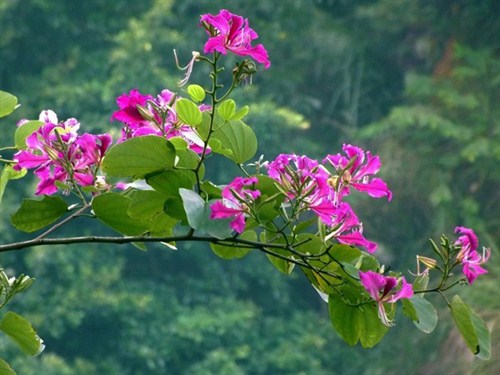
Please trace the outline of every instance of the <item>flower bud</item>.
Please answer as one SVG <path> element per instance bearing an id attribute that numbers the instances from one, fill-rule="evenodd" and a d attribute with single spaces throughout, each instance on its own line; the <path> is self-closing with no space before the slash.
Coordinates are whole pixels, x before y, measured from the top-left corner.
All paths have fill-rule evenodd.
<path id="1" fill-rule="evenodd" d="M 147 108 L 138 104 L 137 103 L 136 107 L 139 113 L 145 120 L 150 121 L 155 121 L 155 117 L 153 113 Z"/>
<path id="2" fill-rule="evenodd" d="M 432 269 L 436 267 L 437 263 L 437 262 L 435 259 L 423 256 L 417 255 L 417 261 L 420 262 L 426 266 L 427 268 Z"/>
<path id="3" fill-rule="evenodd" d="M 239 64 L 237 63 L 236 67 L 234 68 L 232 72 L 233 74 L 233 78 L 238 85 L 241 81 L 243 81 L 251 80 L 252 75 L 256 73 L 257 71 L 257 67 L 255 63 L 251 60 L 245 60 Z"/>

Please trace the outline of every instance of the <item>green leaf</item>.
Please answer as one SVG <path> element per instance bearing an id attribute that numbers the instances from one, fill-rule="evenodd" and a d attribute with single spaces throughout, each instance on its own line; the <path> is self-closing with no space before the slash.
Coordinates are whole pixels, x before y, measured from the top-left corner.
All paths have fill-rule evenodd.
<path id="1" fill-rule="evenodd" d="M 189 100 L 184 98 L 180 98 L 182 99 L 177 100 L 175 106 L 176 113 L 180 120 L 184 123 L 193 127 L 201 123 L 202 119 L 202 114 L 200 110 L 196 104 Z"/>
<path id="2" fill-rule="evenodd" d="M 15 371 L 12 369 L 6 361 L 0 358 L 0 374 L 5 375 L 16 375 Z"/>
<path id="3" fill-rule="evenodd" d="M 18 179 L 23 177 L 26 175 L 27 171 L 26 169 L 22 169 L 21 171 L 15 171 L 11 165 L 5 165 L 5 166 L 0 176 L 0 204 L 2 201 L 3 195 L 5 191 L 8 181 L 11 180 Z"/>
<path id="4" fill-rule="evenodd" d="M 271 264 L 279 271 L 286 275 L 291 274 L 295 266 L 294 262 L 291 262 L 286 259 L 291 255 L 289 250 L 277 248 L 272 248 L 271 251 L 279 256 L 265 253 Z M 271 243 L 280 244 L 285 244 L 287 243 L 284 237 L 281 236 L 277 238 L 273 238 Z M 266 232 L 261 232 L 261 242 L 268 242 L 269 240 L 267 237 Z M 291 240 L 291 238 L 288 239 Z"/>
<path id="5" fill-rule="evenodd" d="M 204 99 L 206 94 L 204 89 L 200 85 L 192 84 L 187 87 L 187 91 L 192 100 L 196 102 L 202 102 Z"/>
<path id="6" fill-rule="evenodd" d="M 188 169 L 192 170 L 196 169 L 200 160 L 200 156 L 190 149 L 184 150 L 176 150 L 176 162 L 175 167 L 181 169 Z M 202 170 L 204 170 L 203 164 L 202 166 Z M 201 170 L 200 172 L 198 173 L 202 174 Z"/>
<path id="7" fill-rule="evenodd" d="M 357 325 L 357 308 L 346 305 L 339 295 L 334 294 L 329 296 L 328 306 L 331 321 L 336 331 L 344 341 L 350 345 L 355 345 L 359 339 L 359 331 Z"/>
<path id="8" fill-rule="evenodd" d="M 223 245 L 215 244 L 211 243 L 211 247 L 215 254 L 224 259 L 230 259 L 241 258 L 248 254 L 252 249 L 249 247 L 240 247 L 236 245 Z M 257 235 L 255 231 L 250 230 L 244 232 L 237 237 L 249 241 L 257 241 Z"/>
<path id="9" fill-rule="evenodd" d="M 204 181 L 201 185 L 201 189 L 203 193 L 211 199 L 220 199 L 221 197 L 221 188 L 216 185 L 210 181 Z"/>
<path id="10" fill-rule="evenodd" d="M 125 235 L 141 235 L 148 231 L 148 226 L 140 220 L 132 218 L 129 216 L 128 212 L 131 199 L 118 193 L 106 193 L 93 198 L 92 207 L 96 216 L 100 221 L 119 232 Z"/>
<path id="11" fill-rule="evenodd" d="M 29 321 L 14 312 L 9 311 L 5 314 L 0 322 L 0 330 L 10 337 L 13 341 L 17 343 L 22 350 L 27 354 L 36 356 L 42 352 L 45 346 L 43 344 L 43 340 L 39 338 Z"/>
<path id="12" fill-rule="evenodd" d="M 415 291 L 419 291 L 424 290 L 427 288 L 429 281 L 430 278 L 428 274 L 424 273 L 422 273 L 416 277 L 413 283 L 413 288 Z"/>
<path id="13" fill-rule="evenodd" d="M 134 191 L 131 195 L 127 213 L 131 218 L 139 220 L 148 220 L 158 215 L 164 211 L 164 204 L 167 199 L 165 195 L 153 190 L 141 190 L 139 191 Z"/>
<path id="14" fill-rule="evenodd" d="M 176 151 L 179 150 L 185 150 L 188 148 L 188 144 L 186 140 L 180 137 L 171 137 L 173 138 L 169 138 L 169 142 L 173 145 Z"/>
<path id="15" fill-rule="evenodd" d="M 231 120 L 228 123 L 214 131 L 209 141 L 210 146 L 214 145 L 214 151 L 223 154 L 236 163 L 241 164 L 247 161 L 254 156 L 257 150 L 257 139 L 252 129 L 240 120 Z"/>
<path id="16" fill-rule="evenodd" d="M 132 138 L 111 148 L 103 159 L 102 168 L 107 175 L 117 177 L 131 177 L 136 179 L 141 178 L 150 173 L 161 171 L 173 167 L 175 159 L 175 149 L 172 144 L 162 137 L 154 136 L 143 136 Z"/>
<path id="17" fill-rule="evenodd" d="M 321 239 L 317 236 L 309 233 L 305 233 L 297 235 L 297 242 L 301 244 L 295 246 L 295 250 L 305 255 L 317 255 L 321 253 L 325 250 L 325 245 Z"/>
<path id="18" fill-rule="evenodd" d="M 223 119 L 227 121 L 231 120 L 236 112 L 236 105 L 235 101 L 231 99 L 227 99 L 221 103 L 220 104 L 217 109 L 219 114 Z"/>
<path id="19" fill-rule="evenodd" d="M 140 190 L 132 193 L 130 198 L 131 200 L 127 212 L 130 217 L 135 220 L 139 220 L 148 227 L 148 231 L 154 236 L 167 236 L 173 234 L 173 227 L 177 224 L 178 220 L 171 217 L 165 214 L 164 208 L 167 197 L 163 194 L 156 191 Z"/>
<path id="20" fill-rule="evenodd" d="M 23 199 L 21 206 L 15 213 L 11 215 L 11 223 L 18 229 L 27 232 L 33 232 L 46 226 L 52 223 L 68 212 L 68 207 L 65 201 L 59 197 L 46 196 L 41 200 L 37 200 Z"/>
<path id="21" fill-rule="evenodd" d="M 26 143 L 26 138 L 30 136 L 30 135 L 38 130 L 44 123 L 41 121 L 36 120 L 32 120 L 27 122 L 16 128 L 15 135 L 14 133 L 15 146 L 17 149 L 22 150 L 27 148 Z"/>
<path id="22" fill-rule="evenodd" d="M 388 332 L 389 328 L 382 323 L 378 315 L 378 309 L 377 304 L 373 303 L 368 305 L 364 305 L 362 311 L 358 309 L 357 314 L 357 322 L 358 326 L 360 343 L 365 348 L 371 348 L 381 341 L 384 336 Z"/>
<path id="23" fill-rule="evenodd" d="M 249 106 L 244 106 L 238 110 L 232 117 L 232 120 L 240 120 L 244 118 L 249 112 Z"/>
<path id="24" fill-rule="evenodd" d="M 388 328 L 382 324 L 378 316 L 378 312 L 376 304 L 364 304 L 361 310 L 359 307 L 349 305 L 337 294 L 330 294 L 328 303 L 330 316 L 333 325 L 340 336 L 350 345 L 354 345 L 359 341 L 364 348 L 370 348 L 377 344 L 384 336 L 388 332 Z"/>
<path id="25" fill-rule="evenodd" d="M 479 358 L 484 359 L 489 359 L 491 355 L 491 342 L 489 332 L 483 320 L 456 294 L 449 305 L 453 319 L 469 350 Z"/>
<path id="26" fill-rule="evenodd" d="M 18 101 L 17 97 L 9 93 L 4 91 L 0 91 L 0 118 L 4 117 L 12 113 L 18 106 Z"/>
<path id="27" fill-rule="evenodd" d="M 162 193 L 164 195 L 172 197 L 179 197 L 179 188 L 185 188 L 189 189 L 193 187 L 194 183 L 196 182 L 194 173 L 190 171 L 180 170 L 176 170 L 172 169 L 170 170 L 166 170 L 158 174 L 149 175 L 146 179 L 147 183 L 157 191 Z"/>
<path id="28" fill-rule="evenodd" d="M 412 319 L 416 327 L 420 330 L 425 333 L 431 333 L 435 328 L 437 324 L 438 320 L 438 316 L 436 311 L 433 305 L 422 296 L 415 295 L 410 299 L 401 299 L 403 307 L 403 313 Z"/>
<path id="29" fill-rule="evenodd" d="M 194 229 L 204 232 L 218 239 L 224 239 L 230 237 L 232 230 L 229 224 L 231 220 L 229 219 L 210 219 L 210 215 L 211 211 L 210 206 L 215 201 L 205 201 L 199 194 L 192 190 L 182 188 L 178 190 L 182 199 L 184 210 L 186 214 L 189 225 Z"/>

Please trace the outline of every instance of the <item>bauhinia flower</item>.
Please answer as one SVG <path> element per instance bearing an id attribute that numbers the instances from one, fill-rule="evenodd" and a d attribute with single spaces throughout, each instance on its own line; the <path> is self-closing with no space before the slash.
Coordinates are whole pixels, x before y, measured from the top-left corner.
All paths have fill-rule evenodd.
<path id="1" fill-rule="evenodd" d="M 270 63 L 267 52 L 263 45 L 259 44 L 255 46 L 251 45 L 252 41 L 258 38 L 258 34 L 248 26 L 248 20 L 240 16 L 233 14 L 227 10 L 221 10 L 217 15 L 207 14 L 201 16 L 201 24 L 207 31 L 209 38 L 204 47 L 204 53 L 211 53 L 215 51 L 225 55 L 230 51 L 236 55 L 245 56 L 249 56 L 259 63 L 263 64 L 266 69 L 270 67 Z"/>
<path id="2" fill-rule="evenodd" d="M 111 119 L 115 119 L 124 123 L 121 137 L 118 142 L 122 142 L 131 138 L 148 135 L 156 135 L 169 139 L 175 137 L 183 138 L 189 146 L 190 149 L 197 153 L 206 152 L 210 152 L 210 147 L 205 147 L 204 142 L 192 127 L 183 123 L 179 120 L 175 110 L 175 104 L 177 100 L 176 94 L 170 90 L 164 89 L 156 98 L 150 95 L 143 95 L 137 89 L 133 89 L 127 94 L 123 94 L 117 99 L 117 103 L 120 109 L 114 113 Z M 203 104 L 199 106 L 200 111 L 205 111 L 211 108 Z"/>
<path id="3" fill-rule="evenodd" d="M 329 164 L 335 168 L 336 174 L 329 179 L 329 183 L 335 191 L 338 201 L 350 193 L 350 187 L 362 192 L 366 193 L 372 197 L 378 198 L 386 196 L 388 200 L 392 200 L 392 193 L 382 179 L 373 177 L 379 170 L 382 165 L 378 156 L 372 156 L 369 151 L 366 152 L 359 147 L 347 144 L 343 144 L 343 150 L 347 156 L 339 154 L 333 155 L 328 155 L 322 163 Z"/>
<path id="4" fill-rule="evenodd" d="M 291 199 L 300 197 L 302 198 L 314 192 L 318 187 L 317 178 L 317 174 L 322 172 L 318 170 L 318 162 L 305 156 L 290 154 L 279 154 L 274 161 L 269 162 L 266 166 L 269 176 L 278 182 L 286 190 L 287 196 Z"/>
<path id="5" fill-rule="evenodd" d="M 465 227 L 455 227 L 455 233 L 461 234 L 455 243 L 456 246 L 460 246 L 460 250 L 457 256 L 457 261 L 462 264 L 464 274 L 469 284 L 471 284 L 476 280 L 479 275 L 489 272 L 480 266 L 485 263 L 486 263 L 490 256 L 491 252 L 489 248 L 483 248 L 483 254 L 481 255 L 477 252 L 478 244 L 478 240 L 476 235 L 473 230 Z"/>
<path id="6" fill-rule="evenodd" d="M 76 119 L 72 118 L 58 124 L 57 116 L 53 111 L 49 110 L 41 113 L 38 119 L 45 123 L 26 139 L 27 149 L 20 151 L 14 155 L 14 169 L 19 170 L 23 168 L 36 168 L 34 173 L 40 180 L 35 193 L 36 195 L 53 194 L 59 190 L 55 183 L 58 181 L 64 184 L 77 184 L 81 186 L 93 185 L 96 181 L 96 174 L 104 155 L 111 143 L 111 136 L 107 134 L 98 135 L 88 134 L 78 135 L 77 131 L 80 125 Z"/>
<path id="7" fill-rule="evenodd" d="M 133 89 L 127 94 L 123 94 L 116 99 L 116 103 L 120 109 L 114 112 L 110 120 L 117 120 L 124 123 L 133 130 L 137 129 L 139 127 L 148 123 L 148 122 L 139 111 L 138 106 L 147 107 L 147 101 L 154 98 L 150 95 L 142 95 L 137 89 Z"/>
<path id="8" fill-rule="evenodd" d="M 237 233 L 242 233 L 245 228 L 245 218 L 250 211 L 249 206 L 253 204 L 254 200 L 260 196 L 260 191 L 247 188 L 258 182 L 257 178 L 253 177 L 249 178 L 237 177 L 228 185 L 222 190 L 222 200 L 218 201 L 211 205 L 211 210 L 210 219 L 219 219 L 232 218 L 230 225 Z"/>
<path id="9" fill-rule="evenodd" d="M 390 276 L 385 276 L 375 272 L 371 271 L 364 272 L 360 270 L 359 274 L 361 283 L 372 299 L 376 301 L 378 305 L 378 315 L 384 325 L 389 326 L 394 325 L 392 320 L 389 319 L 385 310 L 384 303 L 394 303 L 398 300 L 404 298 L 411 298 L 413 295 L 413 287 L 411 284 L 407 283 L 404 277 L 397 278 Z"/>
<path id="10" fill-rule="evenodd" d="M 341 201 L 332 188 L 328 181 L 331 177 L 326 168 L 315 160 L 307 157 L 293 154 L 280 154 L 277 158 L 266 165 L 268 175 L 279 183 L 283 191 L 287 196 L 289 201 L 296 200 L 298 207 L 297 212 L 309 210 L 316 214 L 327 227 L 326 241 L 335 238 L 339 243 L 355 246 L 361 246 L 366 248 L 368 252 L 375 252 L 377 244 L 366 239 L 362 233 L 362 225 L 349 204 Z"/>
<path id="11" fill-rule="evenodd" d="M 336 238 L 339 243 L 354 246 L 364 247 L 369 253 L 374 253 L 377 248 L 377 243 L 367 240 L 363 235 L 363 226 L 349 204 L 345 202 L 343 202 L 338 205 L 337 210 L 334 216 L 334 220 L 329 229 L 329 233 L 325 239 L 327 240 L 333 237 Z"/>

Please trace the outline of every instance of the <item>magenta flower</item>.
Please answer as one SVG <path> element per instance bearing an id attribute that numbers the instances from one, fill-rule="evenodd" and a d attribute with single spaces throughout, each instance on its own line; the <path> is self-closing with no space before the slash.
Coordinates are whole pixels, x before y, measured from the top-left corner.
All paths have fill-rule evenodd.
<path id="1" fill-rule="evenodd" d="M 191 150 L 199 154 L 205 149 L 206 154 L 210 152 L 210 148 L 205 146 L 204 142 L 192 127 L 182 123 L 178 118 L 175 110 L 176 94 L 169 90 L 165 89 L 155 98 L 150 95 L 143 95 L 136 89 L 132 89 L 129 94 L 123 94 L 117 100 L 120 109 L 113 114 L 112 120 L 116 119 L 121 121 L 125 124 L 122 129 L 121 136 L 118 142 L 122 142 L 130 138 L 148 135 L 155 135 L 169 139 L 175 137 L 179 137 L 185 140 Z M 209 110 L 211 107 L 203 104 L 199 106 L 201 111 Z"/>
<path id="2" fill-rule="evenodd" d="M 120 109 L 114 112 L 110 120 L 117 120 L 122 122 L 134 128 L 148 122 L 144 118 L 139 111 L 137 106 L 147 107 L 147 101 L 154 99 L 149 95 L 142 95 L 137 89 L 133 89 L 127 94 L 123 94 L 116 99 L 117 104 Z"/>
<path id="3" fill-rule="evenodd" d="M 266 164 L 268 175 L 281 184 L 287 191 L 289 199 L 300 197 L 304 197 L 313 193 L 318 189 L 318 184 L 317 180 L 320 179 L 322 174 L 327 177 L 325 171 L 318 169 L 318 162 L 305 156 L 290 154 L 281 154 L 273 161 Z"/>
<path id="4" fill-rule="evenodd" d="M 207 31 L 209 38 L 204 47 L 204 53 L 211 53 L 216 51 L 225 55 L 229 51 L 241 56 L 249 56 L 259 63 L 263 64 L 266 69 L 270 67 L 270 63 L 267 52 L 262 43 L 252 47 L 251 42 L 258 38 L 258 34 L 248 26 L 248 20 L 240 16 L 233 14 L 226 10 L 221 10 L 218 15 L 206 14 L 201 16 L 201 24 Z"/>
<path id="5" fill-rule="evenodd" d="M 81 135 L 76 134 L 80 124 L 76 119 L 69 119 L 61 123 L 57 123 L 58 119 L 54 111 L 43 111 L 38 118 L 46 123 L 26 139 L 27 149 L 20 151 L 14 155 L 15 164 L 14 169 L 19 170 L 23 168 L 36 168 L 34 173 L 40 180 L 35 193 L 37 195 L 45 194 L 50 195 L 58 191 L 57 181 L 67 184 L 75 183 L 81 186 L 94 185 L 97 170 L 105 153 L 111 144 L 111 138 L 108 134 L 100 135 L 85 134 Z"/>
<path id="6" fill-rule="evenodd" d="M 473 230 L 465 227 L 455 227 L 455 233 L 463 234 L 455 241 L 455 245 L 461 248 L 457 256 L 457 261 L 462 264 L 464 274 L 469 284 L 471 284 L 476 280 L 479 275 L 489 272 L 480 266 L 485 263 L 486 263 L 489 258 L 491 253 L 490 249 L 484 248 L 482 256 L 477 252 L 478 244 L 478 240 L 476 235 Z"/>
<path id="7" fill-rule="evenodd" d="M 328 163 L 334 167 L 337 174 L 329 180 L 337 195 L 337 199 L 341 200 L 344 196 L 349 195 L 351 186 L 356 190 L 364 192 L 373 197 L 378 198 L 385 196 L 390 200 L 392 199 L 392 193 L 382 179 L 373 177 L 379 170 L 382 165 L 378 156 L 372 156 L 368 150 L 367 152 L 356 146 L 343 144 L 343 150 L 348 157 L 340 154 L 334 155 L 328 155 L 323 161 L 323 163 Z"/>
<path id="8" fill-rule="evenodd" d="M 354 246 L 364 247 L 369 253 L 375 252 L 377 248 L 377 243 L 367 240 L 363 235 L 363 228 L 362 224 L 348 203 L 343 202 L 339 204 L 329 233 L 325 239 L 336 238 L 339 243 Z"/>
<path id="9" fill-rule="evenodd" d="M 238 177 L 222 190 L 222 201 L 218 201 L 211 205 L 211 210 L 210 219 L 217 219 L 234 218 L 229 225 L 238 233 L 242 233 L 245 228 L 245 217 L 249 212 L 249 206 L 253 204 L 254 200 L 260 196 L 260 191 L 245 188 L 258 182 L 256 177 L 248 178 Z"/>
<path id="10" fill-rule="evenodd" d="M 294 199 L 298 203 L 296 213 L 306 210 L 310 210 L 315 213 L 328 228 L 327 240 L 334 238 L 340 243 L 355 246 L 361 246 L 371 253 L 376 250 L 377 244 L 366 239 L 362 233 L 362 225 L 350 206 L 346 202 L 341 202 L 328 181 L 332 177 L 323 165 L 319 165 L 317 161 L 304 156 L 300 156 L 292 154 L 280 154 L 275 160 L 268 163 L 266 167 L 269 176 L 279 183 L 291 203 Z"/>
<path id="11" fill-rule="evenodd" d="M 371 271 L 364 272 L 360 270 L 359 275 L 361 284 L 367 291 L 371 298 L 375 300 L 378 304 L 378 315 L 384 325 L 392 327 L 393 323 L 388 317 L 385 310 L 384 303 L 394 303 L 398 300 L 404 298 L 411 298 L 413 295 L 413 288 L 411 284 L 407 283 L 404 277 L 397 278 L 390 276 L 384 276 L 378 273 Z"/>

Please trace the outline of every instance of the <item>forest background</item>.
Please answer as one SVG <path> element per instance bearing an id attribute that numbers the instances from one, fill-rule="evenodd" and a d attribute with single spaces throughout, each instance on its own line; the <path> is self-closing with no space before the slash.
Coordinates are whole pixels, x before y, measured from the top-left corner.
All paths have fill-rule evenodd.
<path id="1" fill-rule="evenodd" d="M 274 271 L 263 255 L 255 252 L 240 260 L 224 261 L 200 244 L 184 244 L 175 252 L 158 245 L 143 253 L 132 246 L 93 245 L 46 247 L 0 254 L 0 264 L 11 275 L 25 273 L 38 279 L 31 289 L 8 306 L 31 320 L 47 347 L 40 357 L 29 358 L 0 338 L 0 350 L 19 374 L 386 374 L 397 374 L 404 368 L 407 374 L 499 374 L 500 368 L 500 308 L 498 247 L 500 240 L 500 4 L 499 0 L 416 0 L 216 1 L 172 0 L 115 1 L 99 0 L 4 0 L 0 2 L 0 89 L 18 96 L 22 107 L 0 123 L 0 137 L 10 137 L 19 118 L 37 118 L 41 109 L 54 109 L 61 119 L 77 117 L 87 132 L 100 132 L 119 127 L 109 121 L 117 96 L 134 88 L 154 95 L 164 88 L 176 90 L 181 73 L 175 67 L 173 48 L 183 61 L 204 44 L 204 30 L 195 30 L 201 14 L 226 8 L 249 19 L 269 53 L 273 66 L 235 94 L 252 107 L 247 119 L 257 134 L 260 152 L 269 160 L 283 152 L 304 153 L 314 157 L 337 152 L 343 143 L 358 144 L 382 156 L 382 175 L 395 195 L 390 204 L 359 199 L 356 206 L 364 219 L 365 234 L 379 243 L 383 261 L 400 269 L 415 270 L 415 255 L 428 247 L 427 239 L 451 232 L 457 224 L 474 228 L 484 244 L 492 246 L 489 274 L 477 281 L 477 286 L 467 297 L 492 330 L 492 361 L 474 361 L 450 324 L 441 324 L 436 332 L 425 336 L 402 318 L 378 347 L 368 350 L 347 346 L 330 327 L 326 305 L 299 273 L 286 277 Z M 1 209 L 0 235 L 2 243 L 24 239 L 8 222 L 21 197 L 32 195 L 35 182 L 11 181 Z M 226 165 L 219 165 L 214 180 L 229 181 L 235 173 Z M 96 227 L 68 227 L 67 232 L 95 235 Z M 202 81 L 203 74 L 195 72 L 190 82 Z"/>

